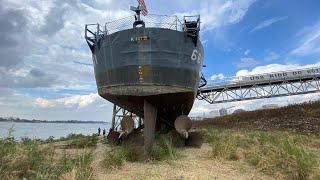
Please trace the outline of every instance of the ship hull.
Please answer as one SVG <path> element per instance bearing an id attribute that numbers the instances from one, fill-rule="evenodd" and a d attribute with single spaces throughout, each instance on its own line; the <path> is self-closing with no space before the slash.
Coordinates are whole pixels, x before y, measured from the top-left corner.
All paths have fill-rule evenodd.
<path id="1" fill-rule="evenodd" d="M 94 44 L 93 57 L 96 81 L 99 95 L 111 102 L 142 117 L 144 114 L 144 101 L 147 101 L 157 108 L 157 117 L 173 124 L 176 117 L 182 114 L 189 114 L 195 99 L 200 79 L 201 71 L 203 63 L 203 48 L 201 43 L 198 39 L 195 41 L 184 32 L 166 29 L 156 28 L 134 28 L 121 31 L 102 37 L 98 42 Z"/>

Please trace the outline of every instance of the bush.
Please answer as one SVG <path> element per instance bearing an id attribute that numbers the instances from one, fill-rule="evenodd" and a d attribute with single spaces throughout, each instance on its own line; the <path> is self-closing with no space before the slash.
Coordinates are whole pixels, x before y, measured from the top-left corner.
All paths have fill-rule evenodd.
<path id="1" fill-rule="evenodd" d="M 128 161 L 133 162 L 137 160 L 138 158 L 137 147 L 131 144 L 120 144 L 122 145 L 112 147 L 111 151 L 106 151 L 104 155 L 103 165 L 109 170 L 113 168 L 120 167 L 123 165 L 124 161 Z"/>
<path id="2" fill-rule="evenodd" d="M 276 172 L 284 174 L 290 179 L 306 179 L 310 177 L 315 173 L 319 175 L 320 172 L 313 172 L 319 165 L 319 157 L 307 148 L 306 142 L 302 142 L 301 140 L 306 138 L 301 135 L 291 134 L 280 132 L 271 132 L 249 131 L 223 130 L 208 129 L 206 135 L 206 139 L 212 147 L 211 157 L 216 158 L 220 158 L 228 160 L 238 160 L 246 162 L 250 165 L 258 168 L 259 170 L 268 174 L 273 174 Z"/>
<path id="3" fill-rule="evenodd" d="M 28 138 L 24 138 L 19 142 L 15 141 L 12 136 L 8 136 L 8 137 L 4 139 L 0 139 L 0 179 L 50 179 L 58 179 L 71 171 L 74 171 L 75 177 L 78 179 L 88 179 L 92 172 L 90 166 L 92 159 L 93 155 L 92 151 L 87 151 L 79 155 L 71 156 L 65 153 L 61 158 L 56 158 L 54 150 L 52 146 L 43 146 L 41 142 L 36 140 L 32 140 Z"/>
<path id="4" fill-rule="evenodd" d="M 94 135 L 90 136 L 78 135 L 68 135 L 66 139 L 68 142 L 68 147 L 75 148 L 82 148 L 95 147 L 97 143 L 98 139 L 98 137 Z"/>
<path id="5" fill-rule="evenodd" d="M 174 147 L 171 140 L 170 139 L 163 136 L 161 136 L 155 145 L 155 146 L 152 153 L 152 157 L 156 160 L 173 160 L 178 159 L 179 156 L 176 149 Z"/>

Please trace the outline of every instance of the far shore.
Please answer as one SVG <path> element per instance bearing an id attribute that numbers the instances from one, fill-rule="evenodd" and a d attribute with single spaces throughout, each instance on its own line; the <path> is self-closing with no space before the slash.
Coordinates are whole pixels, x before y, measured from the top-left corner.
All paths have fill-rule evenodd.
<path id="1" fill-rule="evenodd" d="M 28 120 L 22 119 L 18 120 L 6 119 L 0 119 L 0 122 L 7 122 L 24 123 L 83 123 L 81 124 L 85 123 L 96 124 L 107 123 L 111 123 L 106 121 L 105 122 L 103 121 L 88 121 L 72 120 L 55 120 L 51 121 L 47 120 Z"/>

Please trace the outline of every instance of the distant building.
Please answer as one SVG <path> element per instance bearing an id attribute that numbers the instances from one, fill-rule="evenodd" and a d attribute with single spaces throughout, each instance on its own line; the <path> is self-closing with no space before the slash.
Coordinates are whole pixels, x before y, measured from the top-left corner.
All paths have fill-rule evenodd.
<path id="1" fill-rule="evenodd" d="M 219 112 L 216 110 L 212 111 L 210 111 L 207 116 L 207 117 L 211 118 L 219 116 Z"/>
<path id="2" fill-rule="evenodd" d="M 262 108 L 265 109 L 274 109 L 280 107 L 276 104 L 266 104 L 268 105 L 263 105 Z"/>
<path id="3" fill-rule="evenodd" d="M 245 110 L 243 109 L 236 109 L 233 113 L 233 114 L 243 112 L 245 112 Z"/>
<path id="4" fill-rule="evenodd" d="M 202 120 L 204 118 L 202 117 L 198 115 L 199 116 L 190 116 L 190 119 L 193 120 Z"/>
<path id="5" fill-rule="evenodd" d="M 227 109 L 225 108 L 221 108 L 219 111 L 220 116 L 223 116 L 228 114 Z"/>

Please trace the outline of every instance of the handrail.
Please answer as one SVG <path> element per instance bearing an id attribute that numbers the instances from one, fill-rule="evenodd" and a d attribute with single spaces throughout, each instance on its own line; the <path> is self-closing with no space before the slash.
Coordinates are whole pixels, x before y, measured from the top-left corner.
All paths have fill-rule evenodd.
<path id="1" fill-rule="evenodd" d="M 100 35 L 108 35 L 116 32 L 133 28 L 133 24 L 135 21 L 135 17 L 136 16 L 133 15 L 126 17 L 114 21 L 106 22 L 104 25 L 103 29 L 100 29 L 100 25 L 98 24 L 86 24 L 86 32 L 88 31 L 89 32 L 95 36 Z M 141 20 L 146 24 L 146 28 L 153 28 L 151 27 L 169 29 L 179 31 L 183 30 L 181 29 L 182 25 L 177 16 L 173 16 L 159 15 L 150 14 L 147 16 L 141 17 Z M 92 28 L 92 26 L 96 26 L 96 30 L 88 29 Z M 92 36 L 90 39 L 94 39 Z M 86 37 L 88 37 L 87 35 L 86 33 Z"/>

